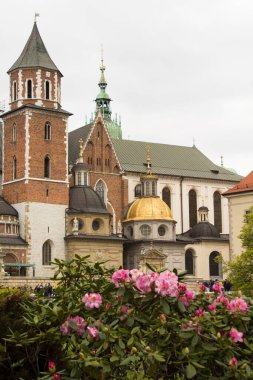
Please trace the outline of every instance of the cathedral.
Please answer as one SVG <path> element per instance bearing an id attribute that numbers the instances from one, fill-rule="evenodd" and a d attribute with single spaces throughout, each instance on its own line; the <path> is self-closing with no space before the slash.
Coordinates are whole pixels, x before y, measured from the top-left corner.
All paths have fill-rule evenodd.
<path id="1" fill-rule="evenodd" d="M 220 265 L 215 259 L 219 255 L 229 259 L 229 237 L 228 202 L 220 195 L 239 182 L 241 177 L 235 173 L 213 163 L 195 146 L 189 147 L 123 139 L 121 121 L 112 117 L 110 98 L 106 91 L 105 67 L 102 60 L 100 69 L 99 92 L 95 100 L 96 106 L 94 114 L 89 123 L 68 133 L 68 119 L 72 114 L 61 106 L 61 86 L 62 74 L 50 57 L 35 22 L 30 36 L 21 54 L 8 71 L 10 87 L 10 109 L 0 115 L 2 126 L 2 188 L 0 200 L 0 261 L 2 265 L 2 276 L 39 276 L 47 278 L 52 275 L 52 262 L 55 258 L 68 259 L 75 255 L 88 256 L 94 261 L 106 261 L 108 266 L 130 268 L 139 267 L 145 271 L 147 262 L 157 268 L 187 270 L 189 276 L 207 279 L 222 276 Z"/>

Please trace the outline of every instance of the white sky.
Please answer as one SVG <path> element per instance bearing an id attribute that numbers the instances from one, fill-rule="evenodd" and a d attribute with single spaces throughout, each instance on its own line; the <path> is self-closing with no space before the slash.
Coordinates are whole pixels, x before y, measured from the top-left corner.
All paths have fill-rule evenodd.
<path id="1" fill-rule="evenodd" d="M 71 0 L 8 0 L 0 3 L 0 34 L 1 38 L 0 61 L 0 101 L 4 100 L 8 108 L 9 81 L 6 72 L 19 56 L 32 30 L 35 12 L 41 13 L 37 23 L 41 35 L 51 57 L 64 76 L 62 84 L 62 107 L 75 114 L 70 119 L 69 129 L 73 130 L 85 124 L 85 114 L 89 118 L 95 107 L 94 100 L 98 92 L 100 57 L 100 45 L 104 46 L 105 75 L 108 83 L 107 91 L 112 99 L 112 112 L 122 116 L 123 138 L 192 146 L 195 139 L 195 145 L 215 163 L 220 164 L 220 156 L 224 155 L 224 166 L 234 168 L 240 175 L 247 175 L 253 168 L 253 0 L 247 0 Z"/>

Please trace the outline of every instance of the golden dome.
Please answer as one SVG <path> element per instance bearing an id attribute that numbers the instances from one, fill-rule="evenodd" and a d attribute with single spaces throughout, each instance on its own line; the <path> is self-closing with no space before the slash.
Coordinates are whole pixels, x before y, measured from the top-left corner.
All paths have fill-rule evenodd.
<path id="1" fill-rule="evenodd" d="M 158 197 L 144 197 L 136 200 L 132 204 L 129 208 L 125 221 L 140 220 L 166 220 L 173 221 L 172 213 L 168 205 L 162 200 Z"/>

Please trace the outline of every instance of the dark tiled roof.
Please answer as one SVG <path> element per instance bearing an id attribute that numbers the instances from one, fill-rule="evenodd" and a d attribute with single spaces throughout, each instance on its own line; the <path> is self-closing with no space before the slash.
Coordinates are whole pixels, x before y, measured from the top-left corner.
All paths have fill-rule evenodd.
<path id="1" fill-rule="evenodd" d="M 0 198 L 0 215 L 7 215 L 14 216 L 18 217 L 18 213 L 16 209 L 13 207 L 6 201 L 1 197 Z"/>
<path id="2" fill-rule="evenodd" d="M 153 174 L 164 175 L 179 176 L 197 178 L 201 178 L 217 180 L 239 181 L 242 177 L 220 166 L 216 165 L 194 146 L 190 147 L 137 141 L 125 140 L 113 140 L 114 147 L 122 168 L 128 172 L 136 172 L 140 173 L 146 170 L 145 161 L 146 163 L 146 144 L 150 146 L 152 169 Z"/>
<path id="3" fill-rule="evenodd" d="M 226 235 L 220 235 L 218 231 L 214 225 L 208 222 L 202 222 L 198 223 L 189 230 L 181 235 L 177 235 L 177 240 L 185 242 L 191 242 L 203 240 L 216 240 L 221 241 L 219 240 L 225 241 L 229 240 L 228 236 Z"/>
<path id="4" fill-rule="evenodd" d="M 1 244 L 4 245 L 27 245 L 28 243 L 20 237 L 0 237 L 0 246 Z"/>
<path id="5" fill-rule="evenodd" d="M 241 193 L 246 193 L 250 191 L 251 193 L 253 190 L 253 171 L 252 171 L 245 177 L 236 185 L 227 191 L 222 194 L 226 196 L 229 195 L 231 195 Z"/>
<path id="6" fill-rule="evenodd" d="M 38 106 L 31 104 L 25 104 L 16 109 L 10 110 L 1 115 L 1 117 L 5 117 L 7 115 L 15 112 L 19 112 L 21 110 L 25 108 L 30 108 L 40 110 L 47 111 L 55 113 L 55 112 L 60 113 L 58 112 L 65 114 L 70 115 L 68 116 L 72 115 L 71 113 L 61 108 L 56 108 L 58 109 L 44 107 Z"/>
<path id="7" fill-rule="evenodd" d="M 20 56 L 19 57 L 9 70 L 8 73 L 16 69 L 21 68 L 41 67 L 43 68 L 60 71 L 58 69 L 50 57 L 47 51 L 39 32 L 37 26 L 36 22 L 35 22 L 30 36 Z"/>
<path id="8" fill-rule="evenodd" d="M 72 213 L 72 212 L 76 213 L 81 212 L 90 213 L 109 214 L 103 201 L 95 190 L 88 186 L 76 186 L 69 189 L 69 207 L 68 212 Z"/>
<path id="9" fill-rule="evenodd" d="M 87 138 L 93 124 L 91 123 L 79 128 L 72 131 L 68 134 L 69 154 L 69 164 L 74 164 L 78 157 L 79 151 L 79 140 L 82 138 L 84 142 Z"/>
<path id="10" fill-rule="evenodd" d="M 112 139 L 115 150 L 120 163 L 124 171 L 129 172 L 143 173 L 146 169 L 146 144 L 150 146 L 152 169 L 153 174 L 198 178 L 218 180 L 239 182 L 241 178 L 239 175 L 215 164 L 194 146 L 192 147 L 172 145 L 128 140 Z M 69 133 L 69 163 L 73 164 L 78 157 L 79 149 L 79 144 L 78 139 L 86 140 L 93 124 L 89 124 Z"/>

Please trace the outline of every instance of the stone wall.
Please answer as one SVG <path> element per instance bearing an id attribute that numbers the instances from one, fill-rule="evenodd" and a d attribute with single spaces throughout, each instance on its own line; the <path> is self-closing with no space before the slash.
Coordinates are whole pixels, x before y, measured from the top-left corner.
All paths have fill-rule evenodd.
<path id="1" fill-rule="evenodd" d="M 50 282 L 50 283 L 54 288 L 57 284 L 57 282 L 45 277 L 22 277 L 6 276 L 4 277 L 0 277 L 0 288 L 17 288 L 25 286 L 33 289 L 37 286 L 36 285 L 41 283 L 44 285 Z"/>

